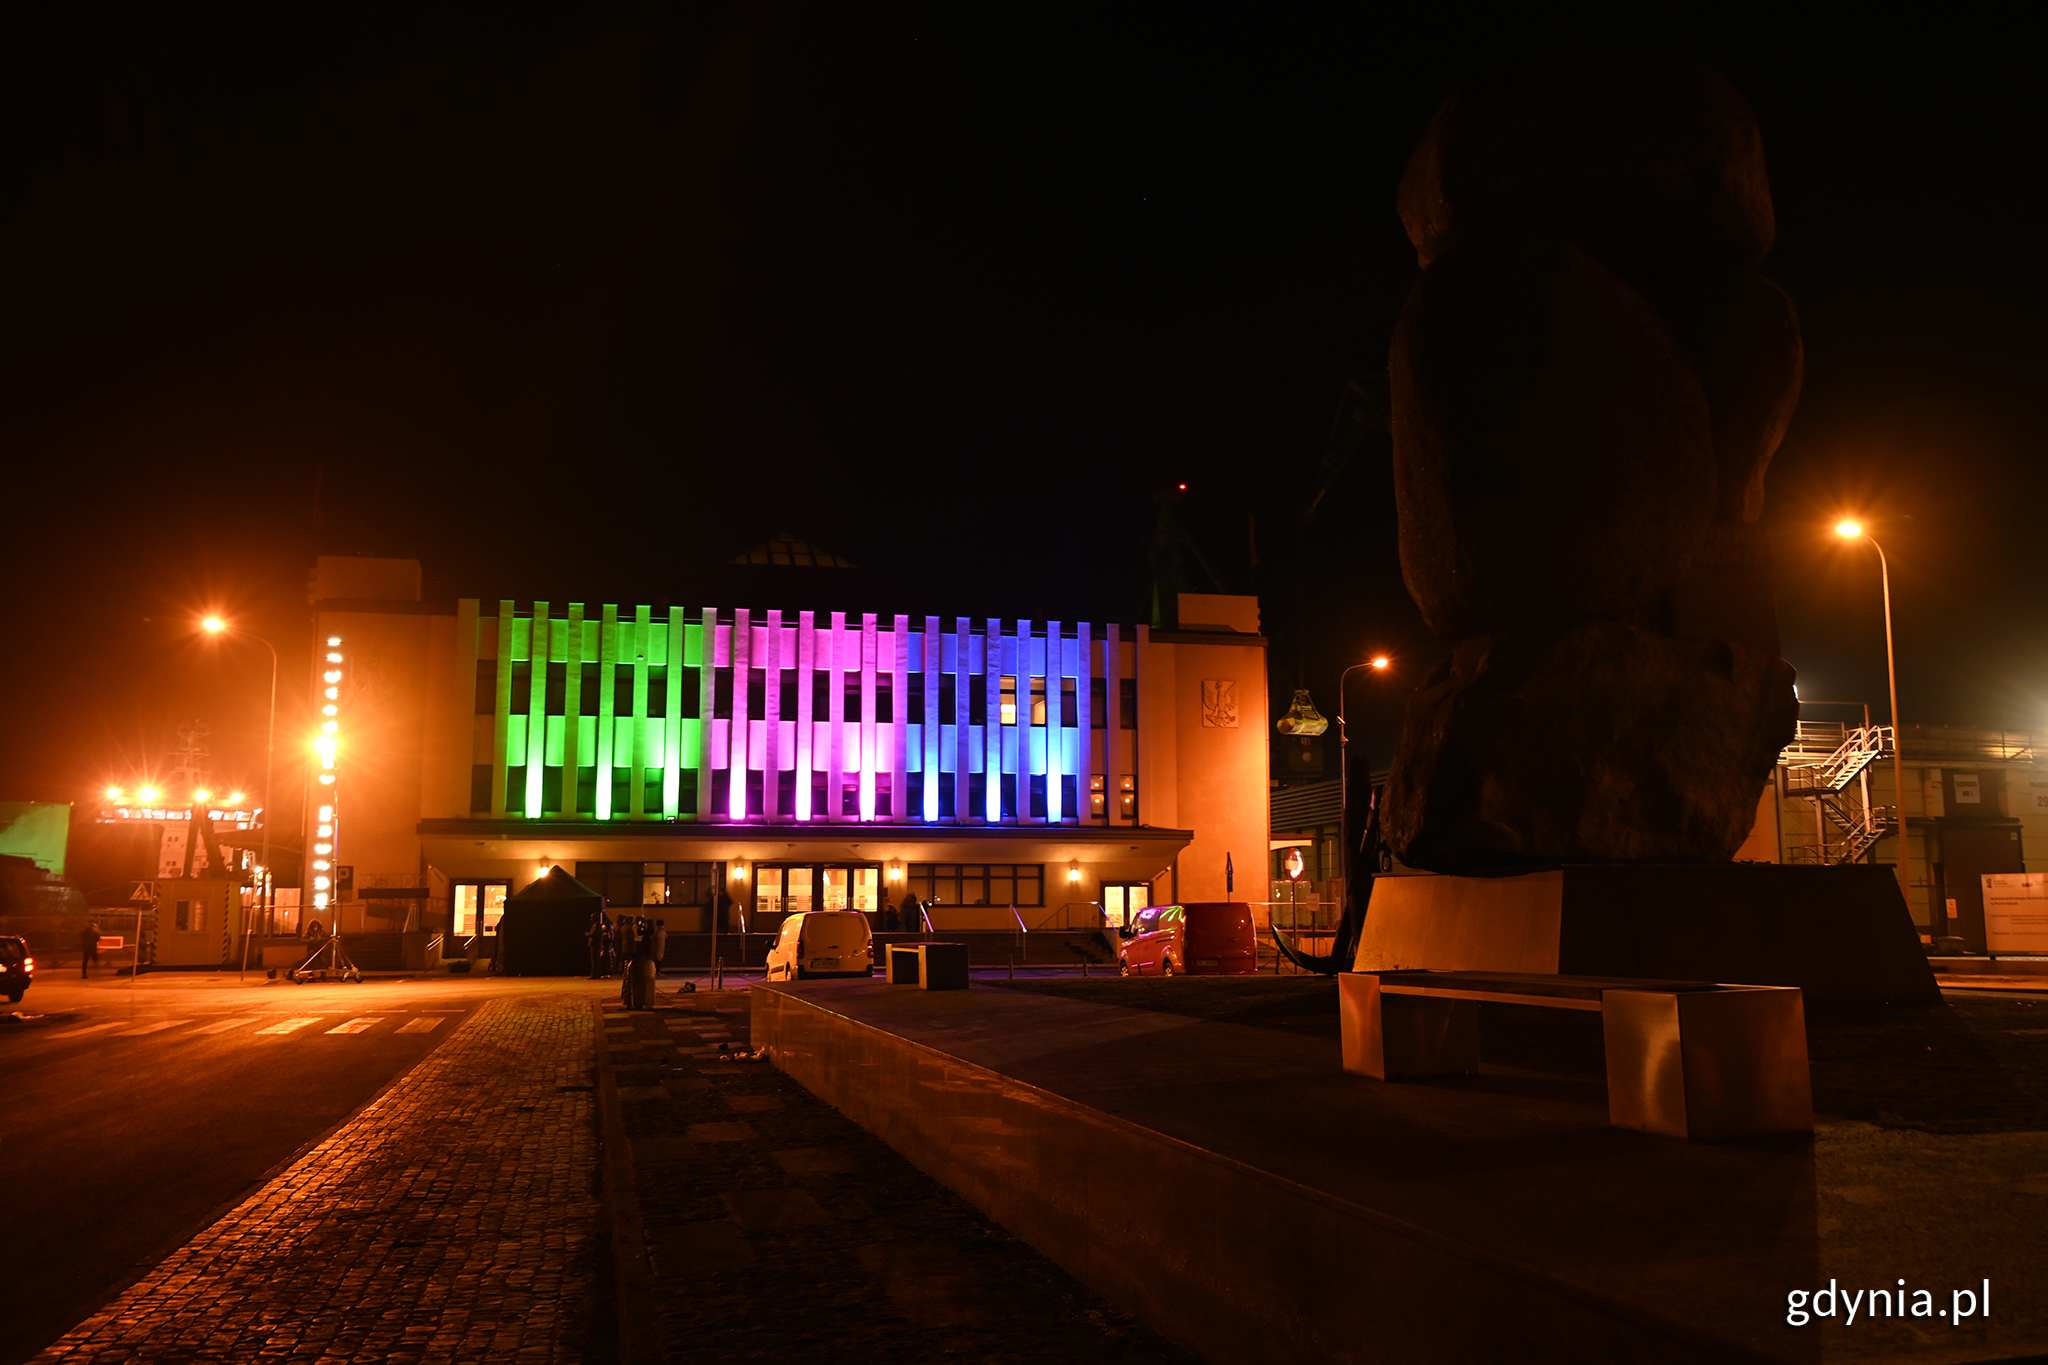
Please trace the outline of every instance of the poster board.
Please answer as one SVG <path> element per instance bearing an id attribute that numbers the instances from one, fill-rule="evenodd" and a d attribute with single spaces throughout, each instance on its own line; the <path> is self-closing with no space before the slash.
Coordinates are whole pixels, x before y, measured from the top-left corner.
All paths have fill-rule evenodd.
<path id="1" fill-rule="evenodd" d="M 2048 955 L 2048 874 L 2016 873 L 2012 874 L 1983 874 L 1982 881 L 1987 950 L 1994 955 Z"/>

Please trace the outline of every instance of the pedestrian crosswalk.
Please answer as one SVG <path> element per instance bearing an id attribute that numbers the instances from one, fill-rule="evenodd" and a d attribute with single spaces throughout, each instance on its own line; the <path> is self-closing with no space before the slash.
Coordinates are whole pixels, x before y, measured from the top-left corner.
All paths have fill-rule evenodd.
<path id="1" fill-rule="evenodd" d="M 352 1036 L 382 1034 L 427 1035 L 452 1018 L 459 1018 L 459 1012 L 398 1009 L 364 1015 L 349 1015 L 339 1011 L 312 1014 L 254 1013 L 215 1019 L 173 1018 L 126 1018 L 64 1025 L 42 1035 L 51 1040 L 131 1038 L 161 1036 L 167 1039 L 238 1034 L 260 1039 L 300 1035 Z"/>

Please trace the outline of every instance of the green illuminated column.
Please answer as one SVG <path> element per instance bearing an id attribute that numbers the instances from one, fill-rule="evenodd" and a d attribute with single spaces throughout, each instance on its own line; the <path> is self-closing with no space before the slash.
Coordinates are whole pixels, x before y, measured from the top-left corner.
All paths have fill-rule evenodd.
<path id="1" fill-rule="evenodd" d="M 494 654 L 496 659 L 493 744 L 493 781 L 489 808 L 492 819 L 502 819 L 506 816 L 509 755 L 511 676 L 512 672 L 514 603 L 508 600 L 500 600 Z"/>
<path id="2" fill-rule="evenodd" d="M 612 765 L 614 741 L 614 700 L 613 671 L 618 644 L 617 606 L 608 603 L 602 610 L 599 651 L 597 747 L 595 783 L 595 816 L 599 821 L 612 819 Z"/>
<path id="3" fill-rule="evenodd" d="M 577 810 L 578 776 L 583 757 L 580 726 L 582 642 L 583 638 L 582 603 L 569 603 L 565 647 L 562 652 L 565 662 L 565 701 L 563 718 L 562 788 L 559 808 L 563 819 L 576 818 L 585 813 Z"/>
<path id="4" fill-rule="evenodd" d="M 648 686 L 648 656 L 653 644 L 650 608 L 643 605 L 635 609 L 632 675 L 633 713 L 632 717 L 629 780 L 629 810 L 634 819 L 645 816 L 645 772 L 648 756 L 647 696 Z"/>
<path id="5" fill-rule="evenodd" d="M 529 623 L 529 687 L 525 794 L 522 801 L 527 819 L 539 819 L 542 813 L 544 768 L 546 756 L 546 673 L 550 654 L 549 639 L 550 633 L 549 604 L 543 600 L 533 603 L 532 619 Z"/>
<path id="6" fill-rule="evenodd" d="M 680 770 L 683 760 L 683 722 L 680 717 L 682 674 L 686 649 L 682 608 L 671 607 L 668 614 L 666 659 L 665 736 L 663 759 L 663 817 L 674 820 L 679 816 Z"/>

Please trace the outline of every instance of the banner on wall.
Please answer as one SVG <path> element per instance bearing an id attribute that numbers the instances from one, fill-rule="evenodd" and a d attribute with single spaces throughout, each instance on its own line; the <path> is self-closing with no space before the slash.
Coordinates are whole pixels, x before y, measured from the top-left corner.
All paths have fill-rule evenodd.
<path id="1" fill-rule="evenodd" d="M 1982 878 L 1987 949 L 1993 955 L 2048 954 L 2048 874 L 1984 874 Z"/>

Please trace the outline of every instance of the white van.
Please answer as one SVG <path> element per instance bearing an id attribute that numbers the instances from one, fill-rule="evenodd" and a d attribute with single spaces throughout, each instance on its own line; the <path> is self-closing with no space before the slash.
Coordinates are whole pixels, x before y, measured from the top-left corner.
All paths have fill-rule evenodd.
<path id="1" fill-rule="evenodd" d="M 872 932 L 866 915 L 855 912 L 797 912 L 787 916 L 766 961 L 768 981 L 871 976 L 873 961 Z"/>

